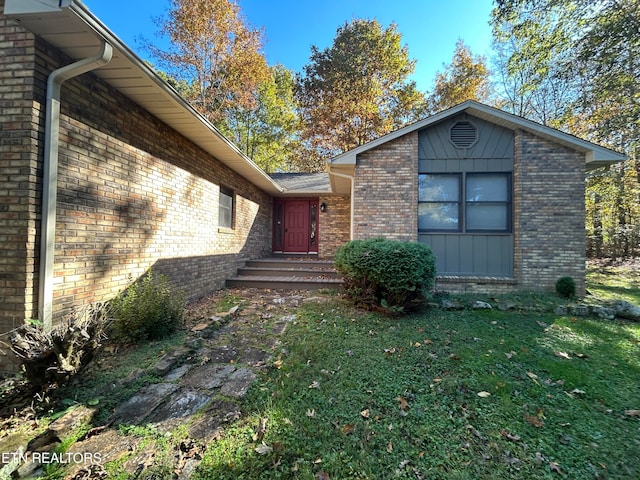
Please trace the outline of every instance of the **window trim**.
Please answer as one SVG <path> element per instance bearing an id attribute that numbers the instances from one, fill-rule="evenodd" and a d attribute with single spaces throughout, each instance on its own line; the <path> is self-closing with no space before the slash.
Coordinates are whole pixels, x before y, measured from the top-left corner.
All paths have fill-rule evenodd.
<path id="1" fill-rule="evenodd" d="M 231 231 L 235 229 L 235 205 L 236 207 L 235 192 L 231 189 L 221 185 L 219 190 L 218 207 L 218 227 L 219 231 Z M 221 200 L 223 195 L 230 198 L 231 202 L 230 209 L 230 225 L 222 225 L 222 209 L 227 207 L 223 207 Z"/>
<path id="2" fill-rule="evenodd" d="M 417 228 L 419 233 L 479 234 L 513 234 L 513 191 L 512 172 L 497 171 L 495 172 L 424 172 L 418 174 L 419 178 L 422 175 L 457 177 L 459 182 L 458 221 L 458 229 Z M 467 177 L 469 176 L 498 175 L 506 177 L 507 181 L 507 201 L 470 202 L 467 198 Z M 504 205 L 506 208 L 506 229 L 468 229 L 467 206 L 470 204 Z M 430 201 L 420 201 L 420 192 L 418 192 L 418 212 L 420 204 L 435 204 L 452 203 L 454 202 Z"/>

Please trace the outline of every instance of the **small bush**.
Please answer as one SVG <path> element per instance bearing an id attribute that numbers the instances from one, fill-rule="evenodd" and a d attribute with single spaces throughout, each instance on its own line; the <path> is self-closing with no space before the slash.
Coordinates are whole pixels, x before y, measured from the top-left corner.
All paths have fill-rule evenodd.
<path id="1" fill-rule="evenodd" d="M 378 238 L 365 240 L 354 240 L 343 245 L 335 252 L 335 268 L 344 278 L 343 287 L 346 295 L 358 305 L 370 308 L 378 308 L 390 313 L 411 310 L 425 303 L 435 282 L 435 259 L 429 247 L 421 243 L 393 241 Z"/>
<path id="2" fill-rule="evenodd" d="M 561 296 L 565 298 L 571 298 L 575 297 L 576 293 L 576 287 L 575 282 L 573 278 L 568 276 L 559 278 L 556 282 L 555 287 L 557 293 Z"/>
<path id="3" fill-rule="evenodd" d="M 167 276 L 154 274 L 150 271 L 139 281 L 132 284 L 120 295 L 110 302 L 114 321 L 114 328 L 116 336 L 120 339 L 127 341 L 134 342 L 164 338 L 172 333 L 182 324 L 185 307 L 184 296 L 180 293 L 175 292 L 170 288 Z"/>

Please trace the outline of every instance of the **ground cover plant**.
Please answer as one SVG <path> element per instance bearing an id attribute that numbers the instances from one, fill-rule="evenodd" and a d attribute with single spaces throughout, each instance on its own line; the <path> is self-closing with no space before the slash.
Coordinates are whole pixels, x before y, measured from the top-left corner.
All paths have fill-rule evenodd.
<path id="1" fill-rule="evenodd" d="M 113 327 L 116 337 L 124 341 L 135 342 L 160 339 L 169 335 L 176 331 L 182 323 L 185 303 L 184 298 L 184 293 L 171 287 L 167 276 L 149 270 L 142 278 L 128 286 L 124 291 L 110 302 L 110 309 L 114 318 Z"/>

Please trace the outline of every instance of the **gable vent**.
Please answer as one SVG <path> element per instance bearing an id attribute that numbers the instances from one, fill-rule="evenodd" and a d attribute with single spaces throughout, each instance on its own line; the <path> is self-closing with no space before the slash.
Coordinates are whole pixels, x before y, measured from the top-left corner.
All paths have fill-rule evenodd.
<path id="1" fill-rule="evenodd" d="M 471 122 L 465 121 L 458 121 L 450 130 L 450 141 L 458 148 L 470 148 L 477 140 L 477 129 Z"/>

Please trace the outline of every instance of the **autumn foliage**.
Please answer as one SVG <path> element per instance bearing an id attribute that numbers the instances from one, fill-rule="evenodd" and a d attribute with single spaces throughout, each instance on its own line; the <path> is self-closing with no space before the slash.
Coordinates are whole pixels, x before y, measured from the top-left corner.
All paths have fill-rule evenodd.
<path id="1" fill-rule="evenodd" d="M 376 20 L 355 19 L 342 25 L 337 32 L 331 47 L 321 50 L 313 45 L 309 64 L 298 78 L 297 97 L 300 107 L 304 139 L 325 159 L 371 141 L 418 118 L 423 111 L 424 99 L 413 81 L 409 79 L 414 70 L 415 62 L 409 58 L 408 47 L 401 44 L 401 35 L 393 24 L 385 28 Z"/>
<path id="2" fill-rule="evenodd" d="M 240 107 L 249 109 L 256 108 L 256 95 L 259 85 L 269 78 L 269 70 L 262 51 L 263 35 L 261 30 L 250 27 L 244 20 L 237 5 L 226 0 L 171 0 L 168 18 L 157 21 L 161 31 L 171 39 L 171 47 L 165 51 L 150 45 L 150 50 L 172 77 L 185 81 L 189 86 L 180 92 L 206 117 L 216 123 L 227 117 L 230 110 Z"/>

